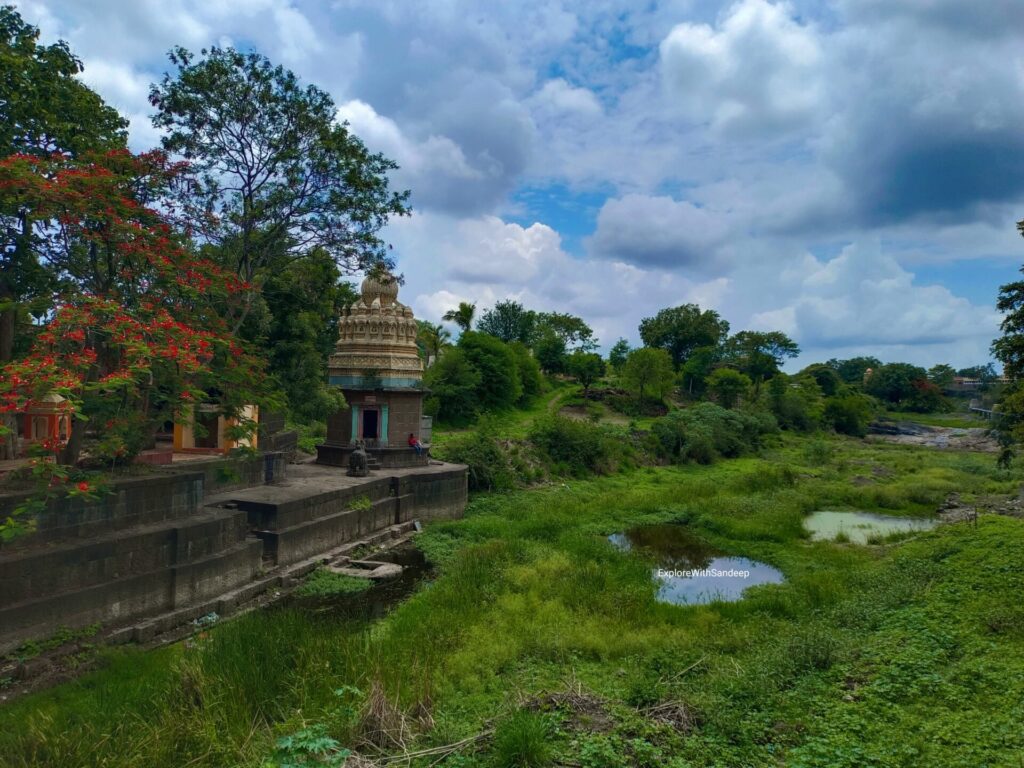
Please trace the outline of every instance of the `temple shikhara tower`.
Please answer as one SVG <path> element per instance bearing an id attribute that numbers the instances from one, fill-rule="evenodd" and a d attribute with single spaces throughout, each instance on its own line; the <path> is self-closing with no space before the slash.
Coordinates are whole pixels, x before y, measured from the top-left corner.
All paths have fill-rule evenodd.
<path id="1" fill-rule="evenodd" d="M 426 451 L 419 455 L 408 445 L 409 434 L 420 434 L 424 391 L 422 383 L 423 367 L 416 344 L 418 326 L 410 308 L 398 301 L 398 282 L 389 274 L 366 277 L 361 286 L 361 298 L 345 310 L 340 319 L 338 340 L 329 361 L 329 383 L 342 389 L 348 406 L 328 419 L 326 442 L 318 447 L 318 463 L 348 467 L 348 458 L 358 443 L 362 443 L 370 457 L 385 467 L 427 464 Z"/>

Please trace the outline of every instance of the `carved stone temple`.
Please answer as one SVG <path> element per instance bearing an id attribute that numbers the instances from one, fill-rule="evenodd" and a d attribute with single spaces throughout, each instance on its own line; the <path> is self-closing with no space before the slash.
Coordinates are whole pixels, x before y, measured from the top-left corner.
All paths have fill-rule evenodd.
<path id="1" fill-rule="evenodd" d="M 348 467 L 350 455 L 361 441 L 372 465 L 386 467 L 424 466 L 428 459 L 426 449 L 419 456 L 408 444 L 409 434 L 420 436 L 424 390 L 422 382 L 423 366 L 416 346 L 417 326 L 411 309 L 398 301 L 398 283 L 390 274 L 366 277 L 361 286 L 361 299 L 342 312 L 338 340 L 329 361 L 329 384 L 341 387 L 348 406 L 328 419 L 326 441 L 317 447 L 317 463 Z"/>

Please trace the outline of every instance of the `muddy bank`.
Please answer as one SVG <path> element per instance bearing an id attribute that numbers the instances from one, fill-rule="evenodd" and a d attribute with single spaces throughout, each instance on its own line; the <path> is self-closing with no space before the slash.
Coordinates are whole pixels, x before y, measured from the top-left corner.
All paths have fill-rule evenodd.
<path id="1" fill-rule="evenodd" d="M 996 514 L 1020 519 L 1024 519 L 1024 488 L 1019 496 L 1011 496 L 994 495 L 990 496 L 980 496 L 971 503 L 964 502 L 958 493 L 951 493 L 938 511 L 938 516 L 941 521 L 946 523 L 967 521 L 976 521 L 979 514 Z"/>

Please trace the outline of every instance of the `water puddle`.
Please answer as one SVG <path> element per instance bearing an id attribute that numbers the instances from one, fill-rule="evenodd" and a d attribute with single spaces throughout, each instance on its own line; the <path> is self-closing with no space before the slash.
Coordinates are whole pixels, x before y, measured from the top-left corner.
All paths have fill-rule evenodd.
<path id="1" fill-rule="evenodd" d="M 785 580 L 781 571 L 767 564 L 742 557 L 727 556 L 683 526 L 675 524 L 657 524 L 636 528 L 609 536 L 609 541 L 622 551 L 635 551 L 654 561 L 656 565 L 652 570 L 652 576 L 658 584 L 657 600 L 678 605 L 706 604 L 717 601 L 735 601 L 740 599 L 747 588 L 757 585 L 781 583 Z"/>
<path id="2" fill-rule="evenodd" d="M 392 549 L 374 553 L 370 557 L 376 561 L 395 563 L 402 566 L 402 572 L 398 577 L 378 582 L 362 592 L 334 595 L 326 597 L 289 595 L 283 604 L 304 609 L 314 613 L 329 613 L 333 615 L 358 621 L 374 621 L 385 617 L 394 607 L 412 594 L 421 582 L 431 575 L 433 569 L 421 551 L 410 543 Z"/>
<path id="3" fill-rule="evenodd" d="M 887 536 L 894 533 L 929 530 L 937 525 L 937 521 L 928 519 L 900 517 L 863 512 L 826 511 L 814 512 L 804 520 L 804 526 L 810 532 L 812 541 L 846 541 L 857 544 L 880 543 Z"/>

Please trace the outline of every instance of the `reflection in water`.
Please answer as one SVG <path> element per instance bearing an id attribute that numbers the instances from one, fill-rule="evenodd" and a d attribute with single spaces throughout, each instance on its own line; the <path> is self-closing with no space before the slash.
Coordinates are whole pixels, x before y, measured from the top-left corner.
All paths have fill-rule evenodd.
<path id="1" fill-rule="evenodd" d="M 938 521 L 927 519 L 899 517 L 862 512 L 818 511 L 807 517 L 804 522 L 804 526 L 811 534 L 812 540 L 819 541 L 845 537 L 848 541 L 859 544 L 866 544 L 871 537 L 884 537 L 892 533 L 927 530 L 935 526 Z"/>
<path id="2" fill-rule="evenodd" d="M 754 585 L 780 583 L 784 580 L 783 574 L 772 566 L 746 558 L 725 555 L 682 525 L 672 524 L 657 524 L 636 528 L 609 536 L 611 543 L 624 551 L 635 551 L 657 563 L 651 574 L 659 584 L 657 600 L 674 604 L 704 604 L 716 601 L 734 601 L 740 599 L 745 589 Z"/>
<path id="3" fill-rule="evenodd" d="M 432 568 L 421 551 L 410 543 L 393 549 L 368 555 L 367 559 L 398 564 L 404 567 L 399 577 L 377 583 L 362 592 L 341 594 L 324 597 L 314 596 L 302 597 L 293 594 L 281 603 L 286 606 L 302 608 L 315 613 L 325 613 L 358 621 L 373 621 L 384 617 L 399 603 L 409 596 L 423 580 L 431 575 Z"/>

